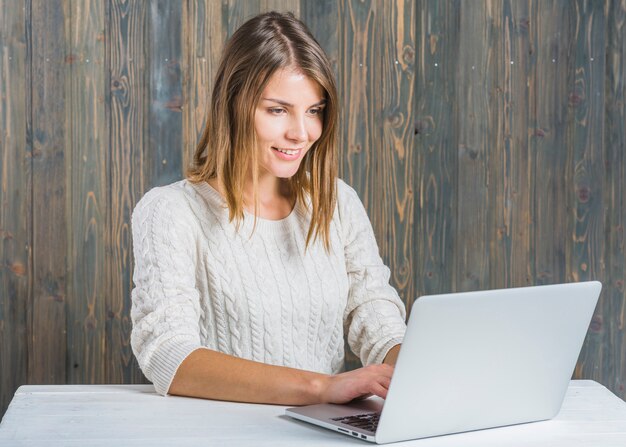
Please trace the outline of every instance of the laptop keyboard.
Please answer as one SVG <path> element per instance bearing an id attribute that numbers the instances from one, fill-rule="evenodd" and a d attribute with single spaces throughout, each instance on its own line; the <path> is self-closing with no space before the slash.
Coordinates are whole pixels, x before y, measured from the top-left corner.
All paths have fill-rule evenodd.
<path id="1" fill-rule="evenodd" d="M 332 420 L 338 422 L 351 426 L 372 432 L 376 432 L 376 431 L 380 416 L 380 412 L 376 412 L 372 413 L 368 413 L 344 417 L 332 418 Z"/>

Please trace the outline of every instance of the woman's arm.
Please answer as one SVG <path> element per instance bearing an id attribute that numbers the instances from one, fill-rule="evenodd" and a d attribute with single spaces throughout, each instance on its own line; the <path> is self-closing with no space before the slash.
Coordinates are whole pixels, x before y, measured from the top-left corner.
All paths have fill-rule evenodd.
<path id="1" fill-rule="evenodd" d="M 320 403 L 344 403 L 353 399 L 373 394 L 385 398 L 394 368 L 386 364 L 373 365 L 337 375 L 328 375 L 279 366 L 275 366 L 239 358 L 211 350 L 202 348 L 192 352 L 180 365 L 172 381 L 168 394 L 231 401 L 288 405 L 302 405 Z"/>
<path id="2" fill-rule="evenodd" d="M 400 349 L 401 345 L 399 343 L 389 350 L 384 359 L 383 362 L 384 363 L 395 367 Z"/>

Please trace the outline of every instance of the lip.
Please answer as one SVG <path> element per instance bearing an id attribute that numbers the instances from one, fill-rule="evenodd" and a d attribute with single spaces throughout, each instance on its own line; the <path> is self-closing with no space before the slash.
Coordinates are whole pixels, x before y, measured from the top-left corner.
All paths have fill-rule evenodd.
<path id="1" fill-rule="evenodd" d="M 279 159 L 287 161 L 292 161 L 298 159 L 303 150 L 302 148 L 298 149 L 288 149 L 278 148 L 272 147 L 272 151 Z M 293 155 L 289 155 L 279 151 L 278 149 L 296 151 Z"/>

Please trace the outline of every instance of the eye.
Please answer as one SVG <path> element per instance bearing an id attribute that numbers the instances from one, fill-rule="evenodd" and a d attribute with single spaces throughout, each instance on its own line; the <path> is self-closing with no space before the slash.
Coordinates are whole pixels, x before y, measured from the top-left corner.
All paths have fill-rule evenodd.
<path id="1" fill-rule="evenodd" d="M 312 115 L 318 115 L 322 113 L 323 113 L 323 111 L 324 107 L 316 107 L 311 109 L 310 109 L 308 113 Z"/>
<path id="2" fill-rule="evenodd" d="M 281 115 L 287 112 L 286 111 L 286 110 L 282 108 L 269 108 L 268 111 L 270 114 L 277 115 Z"/>

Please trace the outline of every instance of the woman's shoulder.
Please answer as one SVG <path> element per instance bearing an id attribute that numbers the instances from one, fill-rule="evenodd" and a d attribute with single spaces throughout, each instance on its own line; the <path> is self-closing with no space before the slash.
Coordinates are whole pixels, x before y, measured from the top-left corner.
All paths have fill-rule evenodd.
<path id="1" fill-rule="evenodd" d="M 367 213 L 361 200 L 356 190 L 344 181 L 337 178 L 336 187 L 336 192 L 337 199 L 336 212 L 335 216 L 339 224 L 343 229 L 344 233 L 349 233 L 353 232 L 355 225 L 359 226 L 365 223 L 369 224 Z"/>
<path id="2" fill-rule="evenodd" d="M 337 206 L 340 211 L 349 208 L 356 206 L 362 206 L 362 203 L 356 190 L 343 180 L 337 177 L 336 186 Z"/>
<path id="3" fill-rule="evenodd" d="M 198 208 L 203 206 L 203 202 L 199 194 L 191 183 L 185 179 L 167 185 L 154 187 L 145 193 L 135 207 L 133 215 L 150 213 L 154 212 L 158 209 L 166 208 L 170 214 L 177 215 L 194 213 L 194 208 Z"/>

